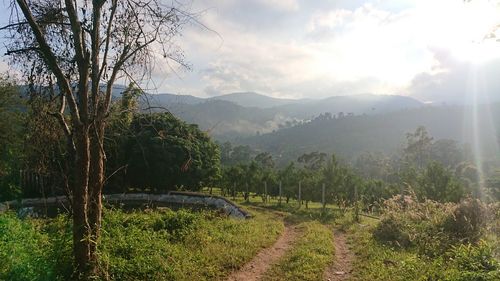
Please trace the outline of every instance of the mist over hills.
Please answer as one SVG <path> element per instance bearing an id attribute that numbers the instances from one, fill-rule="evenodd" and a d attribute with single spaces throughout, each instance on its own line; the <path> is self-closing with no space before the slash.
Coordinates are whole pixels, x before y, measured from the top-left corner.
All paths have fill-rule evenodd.
<path id="1" fill-rule="evenodd" d="M 163 94 L 147 95 L 143 102 L 143 107 L 153 106 L 159 108 L 158 110 L 167 110 L 187 122 L 199 124 L 202 129 L 207 130 L 216 138 L 220 140 L 225 140 L 262 134 L 293 126 L 313 119 L 321 114 L 328 113 L 332 115 L 347 115 L 376 114 L 421 107 L 425 105 L 418 100 L 408 97 L 383 95 L 379 96 L 375 95 L 335 96 L 319 100 L 305 99 L 296 100 L 275 98 L 251 92 L 235 93 L 209 98 L 202 98 L 186 95 Z"/>
<path id="2" fill-rule="evenodd" d="M 338 154 L 345 159 L 353 159 L 360 154 L 366 152 L 382 152 L 389 155 L 401 150 L 406 140 L 406 134 L 412 132 L 419 126 L 424 126 L 435 140 L 442 139 L 454 140 L 461 146 L 470 151 L 477 147 L 479 151 L 475 151 L 482 161 L 499 161 L 498 139 L 500 130 L 500 103 L 488 105 L 481 105 L 476 112 L 472 107 L 454 106 L 431 106 L 374 115 L 363 115 L 332 119 L 318 119 L 289 128 L 282 129 L 271 133 L 239 139 L 240 144 L 249 145 L 255 149 L 273 153 L 281 163 L 285 163 L 295 159 L 304 153 L 319 151 Z"/>
<path id="3" fill-rule="evenodd" d="M 235 93 L 206 99 L 164 94 L 153 97 L 176 116 L 188 122 L 197 124 L 219 141 L 230 141 L 236 144 L 248 145 L 257 150 L 271 152 L 279 162 L 284 163 L 295 159 L 302 154 L 313 151 L 333 152 L 346 159 L 352 159 L 364 152 L 382 152 L 389 155 L 400 150 L 405 142 L 406 133 L 412 132 L 419 126 L 425 126 L 435 139 L 451 139 L 471 150 L 475 141 L 482 150 L 477 152 L 484 160 L 498 160 L 498 134 L 500 127 L 500 103 L 483 104 L 474 110 L 472 106 L 450 105 L 427 105 L 410 97 L 391 95 L 369 95 L 335 96 L 319 100 L 283 100 L 252 93 Z"/>
<path id="4" fill-rule="evenodd" d="M 476 109 L 468 105 L 428 105 L 410 97 L 390 95 L 369 95 L 335 96 L 319 100 L 301 100 L 279 99 L 254 93 L 235 93 L 211 98 L 202 98 L 186 95 L 160 94 L 156 95 L 145 95 L 149 105 L 156 106 L 155 111 L 167 110 L 187 122 L 197 124 L 217 140 L 247 145 L 258 151 L 268 151 L 276 157 L 278 164 L 297 159 L 301 154 L 314 151 L 333 152 L 345 159 L 352 159 L 364 152 L 382 152 L 389 155 L 401 149 L 405 142 L 406 133 L 412 132 L 419 126 L 425 126 L 434 139 L 452 139 L 471 150 L 475 147 L 481 147 L 477 154 L 485 160 L 499 160 L 498 139 L 500 128 L 500 103 L 486 104 L 479 105 Z"/>

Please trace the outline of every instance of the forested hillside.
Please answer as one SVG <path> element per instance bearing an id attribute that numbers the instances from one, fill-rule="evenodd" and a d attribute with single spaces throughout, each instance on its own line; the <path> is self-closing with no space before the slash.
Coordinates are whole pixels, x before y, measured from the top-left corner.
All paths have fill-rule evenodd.
<path id="1" fill-rule="evenodd" d="M 326 112 L 332 115 L 347 116 L 363 114 L 373 115 L 407 109 L 418 108 L 424 105 L 420 102 L 410 97 L 383 95 L 379 96 L 373 95 L 335 96 L 323 99 L 312 100 L 308 99 L 297 100 L 285 99 L 279 99 L 253 93 L 234 93 L 206 99 L 198 98 L 191 96 L 166 94 L 148 95 L 141 99 L 143 109 L 157 111 L 168 111 L 185 121 L 198 124 L 203 129 L 208 131 L 219 140 L 231 140 L 237 137 L 253 136 L 264 133 L 268 133 L 279 129 L 293 126 L 312 119 Z"/>
<path id="2" fill-rule="evenodd" d="M 496 141 L 500 117 L 500 103 L 491 105 L 482 105 L 477 111 L 477 117 L 472 112 L 472 108 L 455 106 L 430 106 L 384 114 L 372 115 L 347 116 L 342 118 L 333 118 L 329 116 L 321 116 L 309 122 L 270 133 L 238 140 L 237 142 L 250 146 L 258 150 L 271 152 L 284 162 L 297 157 L 304 153 L 312 151 L 321 151 L 338 154 L 347 159 L 351 159 L 360 154 L 367 151 L 372 152 L 376 151 L 391 154 L 401 148 L 406 133 L 410 132 L 419 126 L 425 126 L 436 139 L 452 139 L 464 145 L 466 149 L 473 149 L 470 145 L 476 137 L 482 149 L 480 154 L 486 159 L 496 159 L 498 145 Z"/>

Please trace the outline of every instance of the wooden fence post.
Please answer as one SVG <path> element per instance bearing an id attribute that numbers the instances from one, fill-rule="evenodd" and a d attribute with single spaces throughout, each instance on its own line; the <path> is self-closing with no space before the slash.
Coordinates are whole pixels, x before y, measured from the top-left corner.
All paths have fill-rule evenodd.
<path id="1" fill-rule="evenodd" d="M 246 193 L 245 198 L 246 202 L 249 202 L 249 197 L 250 197 L 249 193 L 249 189 L 248 182 L 246 184 Z"/>
<path id="2" fill-rule="evenodd" d="M 281 206 L 282 198 L 282 182 L 280 179 L 279 184 L 279 196 L 278 205 Z"/>
<path id="3" fill-rule="evenodd" d="M 267 181 L 264 181 L 264 203 L 267 203 L 268 200 L 267 195 Z"/>
<path id="4" fill-rule="evenodd" d="M 301 199 L 301 181 L 299 181 L 298 195 L 299 207 L 300 208 L 301 206 L 301 202 L 302 204 Z"/>
<path id="5" fill-rule="evenodd" d="M 355 205 L 355 221 L 358 222 L 359 222 L 359 213 L 358 198 L 358 194 L 357 185 L 354 185 L 354 189 Z"/>
<path id="6" fill-rule="evenodd" d="M 325 183 L 323 183 L 322 186 L 322 205 L 323 211 L 324 211 L 326 207 L 325 194 Z"/>

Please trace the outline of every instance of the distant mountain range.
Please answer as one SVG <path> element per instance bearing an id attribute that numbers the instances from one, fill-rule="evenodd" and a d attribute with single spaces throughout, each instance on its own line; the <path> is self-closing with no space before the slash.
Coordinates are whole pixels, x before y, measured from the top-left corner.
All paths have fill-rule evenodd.
<path id="1" fill-rule="evenodd" d="M 319 100 L 309 99 L 282 99 L 251 92 L 241 92 L 207 98 L 203 98 L 187 95 L 163 94 L 149 94 L 142 98 L 143 108 L 153 107 L 155 111 L 167 110 L 185 121 L 198 124 L 203 129 L 209 131 L 216 139 L 225 140 L 267 133 L 298 124 L 315 118 L 321 114 L 327 113 L 333 116 L 356 115 L 364 114 L 368 115 L 384 113 L 422 107 L 423 103 L 410 97 L 391 95 L 373 95 L 335 96 Z M 118 97 L 123 88 L 116 87 L 113 94 Z"/>
<path id="2" fill-rule="evenodd" d="M 238 143 L 250 146 L 259 151 L 267 151 L 273 154 L 281 164 L 297 159 L 301 154 L 317 151 L 336 154 L 349 161 L 364 152 L 382 152 L 388 155 L 401 150 L 406 141 L 406 134 L 414 131 L 418 126 L 424 126 L 435 140 L 442 139 L 454 140 L 460 145 L 465 145 L 465 151 L 474 152 L 482 162 L 500 161 L 499 139 L 500 125 L 500 103 L 480 105 L 476 110 L 470 106 L 429 106 L 374 115 L 347 116 L 342 118 L 321 118 L 292 127 L 261 135 L 238 139 Z M 476 147 L 472 144 L 477 141 Z"/>

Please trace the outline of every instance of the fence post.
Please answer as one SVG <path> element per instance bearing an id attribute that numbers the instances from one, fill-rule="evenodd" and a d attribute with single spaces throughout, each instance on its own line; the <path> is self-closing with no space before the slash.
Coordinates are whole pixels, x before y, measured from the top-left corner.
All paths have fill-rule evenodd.
<path id="1" fill-rule="evenodd" d="M 358 222 L 359 222 L 359 213 L 358 198 L 358 194 L 357 185 L 354 185 L 354 189 L 355 205 L 355 221 Z"/>
<path id="2" fill-rule="evenodd" d="M 267 181 L 264 181 L 264 203 L 267 203 L 268 199 L 267 196 L 268 198 L 267 193 Z"/>
<path id="3" fill-rule="evenodd" d="M 249 202 L 249 195 L 250 197 L 249 193 L 249 189 L 248 182 L 246 184 L 246 192 L 245 201 L 248 202 Z"/>
<path id="4" fill-rule="evenodd" d="M 282 182 L 280 179 L 279 184 L 279 196 L 278 205 L 281 206 L 282 196 Z"/>
<path id="5" fill-rule="evenodd" d="M 301 181 L 299 181 L 299 187 L 298 192 L 299 192 L 298 194 L 299 208 L 301 207 L 301 202 L 302 204 L 301 199 Z"/>
<path id="6" fill-rule="evenodd" d="M 322 205 L 323 211 L 324 211 L 326 207 L 325 194 L 325 183 L 323 183 L 322 186 Z"/>

